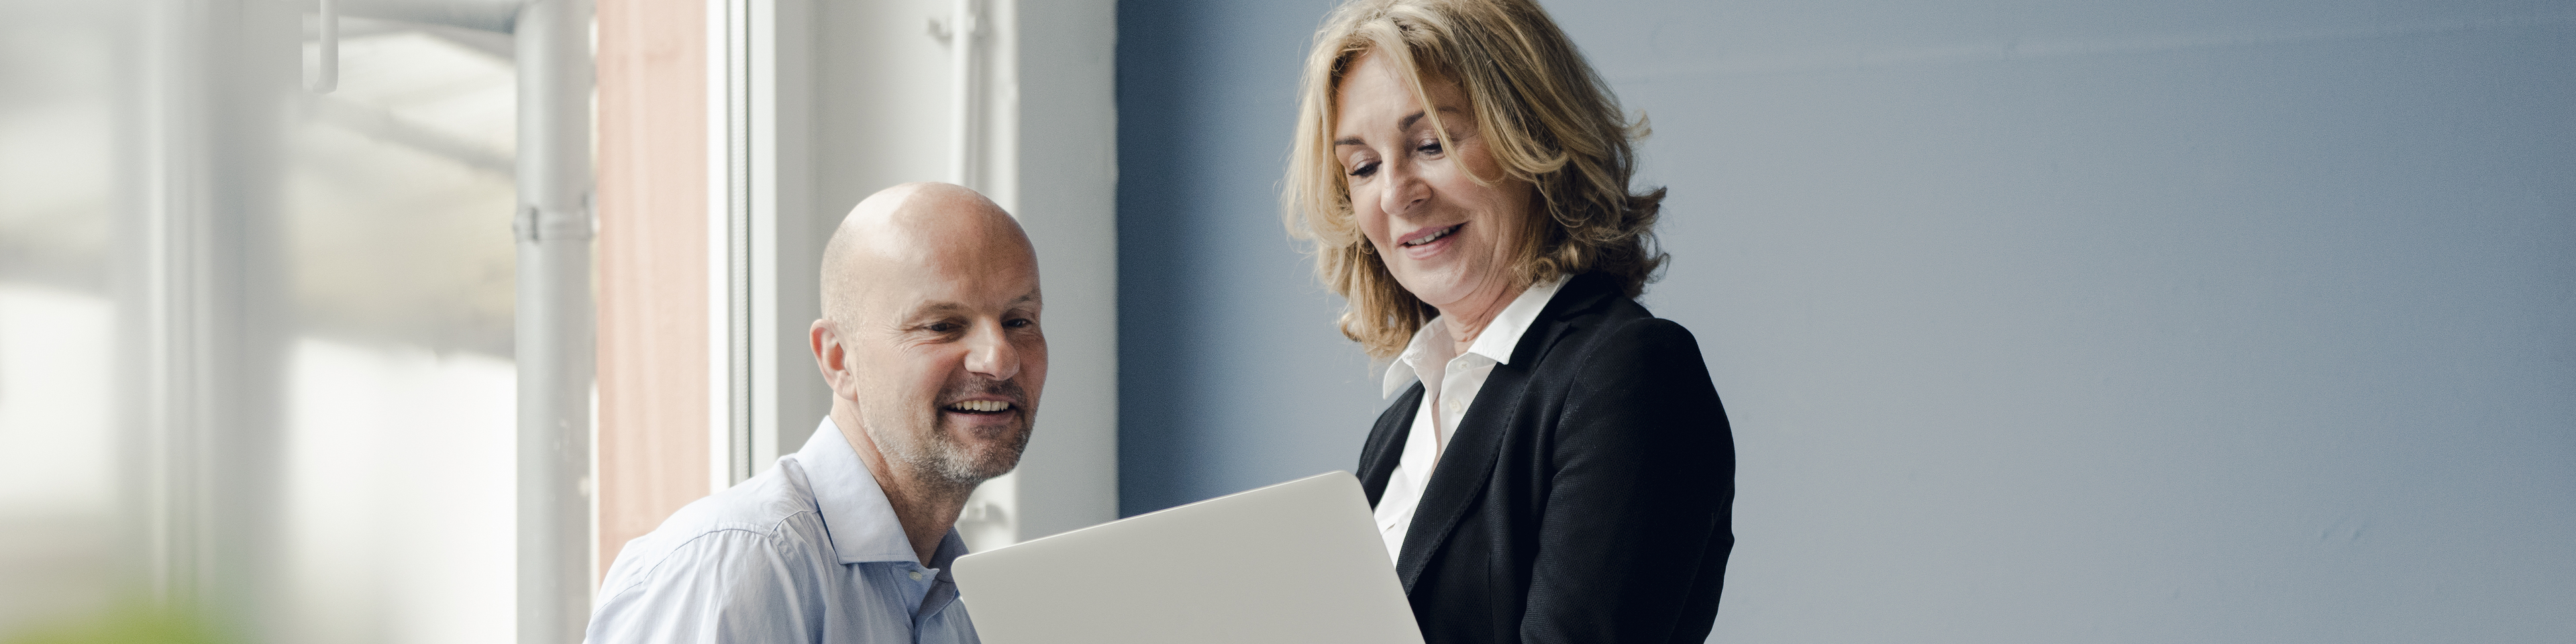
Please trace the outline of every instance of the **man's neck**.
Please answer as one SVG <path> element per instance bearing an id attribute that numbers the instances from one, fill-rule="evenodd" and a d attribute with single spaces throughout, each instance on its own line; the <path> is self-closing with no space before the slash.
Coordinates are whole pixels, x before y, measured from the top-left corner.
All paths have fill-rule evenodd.
<path id="1" fill-rule="evenodd" d="M 953 528 L 972 489 L 921 480 L 910 467 L 891 467 L 862 425 L 854 411 L 836 401 L 832 415 L 834 421 L 884 493 L 921 564 L 929 566 L 946 534 Z"/>

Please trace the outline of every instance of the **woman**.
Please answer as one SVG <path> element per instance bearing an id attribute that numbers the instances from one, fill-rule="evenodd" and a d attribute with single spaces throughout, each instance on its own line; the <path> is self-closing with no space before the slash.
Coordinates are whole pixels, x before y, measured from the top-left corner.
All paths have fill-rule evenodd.
<path id="1" fill-rule="evenodd" d="M 1313 242 L 1319 277 L 1349 303 L 1340 327 L 1377 359 L 1393 358 L 1384 382 L 1393 401 L 1366 440 L 1358 470 L 1427 642 L 1701 642 L 1711 627 L 1732 542 L 1733 450 L 1728 424 L 1691 333 L 1652 316 L 1634 300 L 1664 261 L 1651 236 L 1663 190 L 1631 192 L 1635 128 L 1567 38 L 1532 0 L 1357 0 L 1339 8 L 1320 31 L 1304 72 L 1298 131 L 1283 199 L 1292 232 Z"/>

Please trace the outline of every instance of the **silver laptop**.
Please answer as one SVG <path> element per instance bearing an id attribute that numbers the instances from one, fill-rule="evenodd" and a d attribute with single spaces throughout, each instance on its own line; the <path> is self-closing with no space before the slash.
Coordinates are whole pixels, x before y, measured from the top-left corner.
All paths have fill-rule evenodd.
<path id="1" fill-rule="evenodd" d="M 1356 643 L 1419 644 L 1423 641 L 1357 480 L 1348 472 L 1332 472 L 961 557 L 951 567 L 980 638 L 988 644 L 1177 643 Z"/>

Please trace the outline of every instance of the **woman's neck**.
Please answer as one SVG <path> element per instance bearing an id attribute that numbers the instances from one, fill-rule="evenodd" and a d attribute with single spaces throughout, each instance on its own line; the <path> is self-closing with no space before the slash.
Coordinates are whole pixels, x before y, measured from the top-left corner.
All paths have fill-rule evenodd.
<path id="1" fill-rule="evenodd" d="M 1464 354 L 1493 319 L 1522 293 L 1527 290 L 1528 284 L 1497 290 L 1489 294 L 1483 293 L 1474 294 L 1447 307 L 1436 307 L 1441 313 L 1438 323 L 1443 324 L 1452 342 L 1451 356 Z"/>

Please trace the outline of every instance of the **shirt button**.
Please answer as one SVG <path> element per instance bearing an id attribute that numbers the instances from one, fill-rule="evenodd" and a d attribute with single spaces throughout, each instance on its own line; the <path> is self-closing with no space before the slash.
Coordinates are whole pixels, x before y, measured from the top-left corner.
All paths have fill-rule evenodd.
<path id="1" fill-rule="evenodd" d="M 923 575 L 921 571 L 915 570 L 908 573 L 909 578 L 915 581 L 919 581 L 923 579 Z"/>
<path id="2" fill-rule="evenodd" d="M 1449 413 L 1454 414 L 1461 412 L 1461 403 L 1455 400 L 1451 400 L 1444 403 L 1444 407 Z"/>

